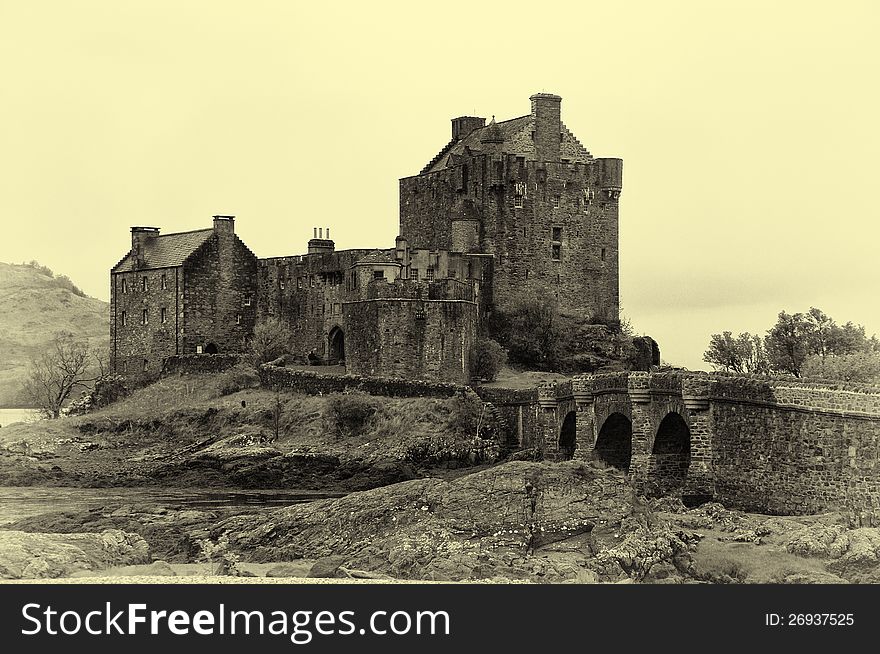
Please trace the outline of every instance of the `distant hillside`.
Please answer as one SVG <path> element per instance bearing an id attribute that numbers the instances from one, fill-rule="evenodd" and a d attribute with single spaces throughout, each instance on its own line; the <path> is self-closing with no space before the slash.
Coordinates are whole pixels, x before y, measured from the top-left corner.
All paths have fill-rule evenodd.
<path id="1" fill-rule="evenodd" d="M 54 276 L 51 270 L 35 263 L 21 265 L 0 263 L 0 358 L 0 407 L 21 406 L 24 402 L 21 392 L 21 383 L 26 373 L 28 362 L 58 331 L 68 331 L 81 338 L 87 338 L 92 345 L 106 350 L 109 346 L 109 304 L 86 296 L 65 276 Z"/>

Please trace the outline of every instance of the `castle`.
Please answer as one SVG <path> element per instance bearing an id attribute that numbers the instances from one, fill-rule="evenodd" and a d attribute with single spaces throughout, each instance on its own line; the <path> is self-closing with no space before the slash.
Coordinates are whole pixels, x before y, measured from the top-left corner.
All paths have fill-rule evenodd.
<path id="1" fill-rule="evenodd" d="M 393 248 L 336 250 L 329 229 L 316 228 L 306 254 L 260 259 L 235 234 L 233 216 L 216 215 L 211 229 L 161 235 L 158 227 L 131 227 L 131 249 L 111 270 L 111 368 L 132 381 L 155 378 L 170 355 L 243 352 L 257 323 L 274 317 L 291 326 L 296 356 L 312 363 L 345 363 L 347 371 L 354 374 L 468 383 L 473 347 L 492 309 L 527 291 L 555 297 L 560 310 L 582 319 L 617 319 L 619 308 L 618 273 L 618 200 L 622 186 L 622 160 L 593 157 L 561 121 L 561 97 L 540 92 L 531 97 L 531 113 L 501 122 L 468 116 L 453 118 L 451 139 L 418 174 L 400 180 L 400 230 Z"/>

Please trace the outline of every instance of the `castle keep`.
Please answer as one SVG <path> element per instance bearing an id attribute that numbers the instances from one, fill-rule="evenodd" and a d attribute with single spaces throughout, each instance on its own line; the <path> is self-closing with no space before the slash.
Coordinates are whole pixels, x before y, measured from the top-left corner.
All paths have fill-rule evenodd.
<path id="1" fill-rule="evenodd" d="M 215 216 L 213 229 L 163 235 L 154 227 L 132 227 L 132 248 L 111 271 L 111 364 L 116 373 L 143 380 L 158 375 L 167 356 L 243 352 L 256 324 L 274 317 L 291 326 L 295 355 L 311 363 L 345 363 L 348 373 L 465 383 L 469 381 L 471 352 L 486 317 L 496 306 L 525 291 L 554 296 L 563 312 L 585 319 L 616 319 L 618 315 L 618 200 L 622 185 L 622 160 L 594 158 L 561 121 L 561 97 L 542 93 L 531 96 L 531 113 L 503 122 L 468 116 L 452 119 L 452 138 L 418 175 L 400 180 L 400 233 L 392 249 L 337 251 L 328 231 L 317 227 L 304 255 L 258 259 L 235 234 L 233 216 Z"/>

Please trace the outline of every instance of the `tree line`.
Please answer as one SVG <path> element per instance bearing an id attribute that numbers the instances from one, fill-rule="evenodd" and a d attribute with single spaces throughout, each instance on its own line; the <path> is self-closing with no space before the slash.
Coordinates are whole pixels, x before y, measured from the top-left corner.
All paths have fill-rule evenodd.
<path id="1" fill-rule="evenodd" d="M 767 331 L 765 336 L 744 332 L 736 336 L 730 331 L 711 335 L 708 347 L 702 359 L 718 370 L 744 374 L 786 374 L 806 378 L 818 378 L 859 383 L 880 383 L 880 342 L 875 335 L 867 337 L 863 326 L 848 322 L 842 326 L 818 308 L 812 307 L 806 313 L 779 312 L 776 323 Z"/>

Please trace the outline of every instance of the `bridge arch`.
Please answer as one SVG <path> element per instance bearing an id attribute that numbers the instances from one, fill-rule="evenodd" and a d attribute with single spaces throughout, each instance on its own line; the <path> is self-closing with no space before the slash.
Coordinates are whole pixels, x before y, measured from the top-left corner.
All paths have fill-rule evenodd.
<path id="1" fill-rule="evenodd" d="M 565 416 L 561 426 L 559 440 L 559 452 L 562 458 L 567 460 L 573 458 L 577 446 L 576 419 L 576 411 L 569 411 Z"/>
<path id="2" fill-rule="evenodd" d="M 632 423 L 630 419 L 621 413 L 614 412 L 607 417 L 599 431 L 594 451 L 597 458 L 614 467 L 625 471 L 629 471 L 632 455 Z"/>
<path id="3" fill-rule="evenodd" d="M 684 487 L 691 459 L 691 431 L 683 416 L 674 411 L 667 414 L 660 423 L 656 433 L 650 458 L 648 472 L 649 488 L 660 495 L 680 490 Z"/>

